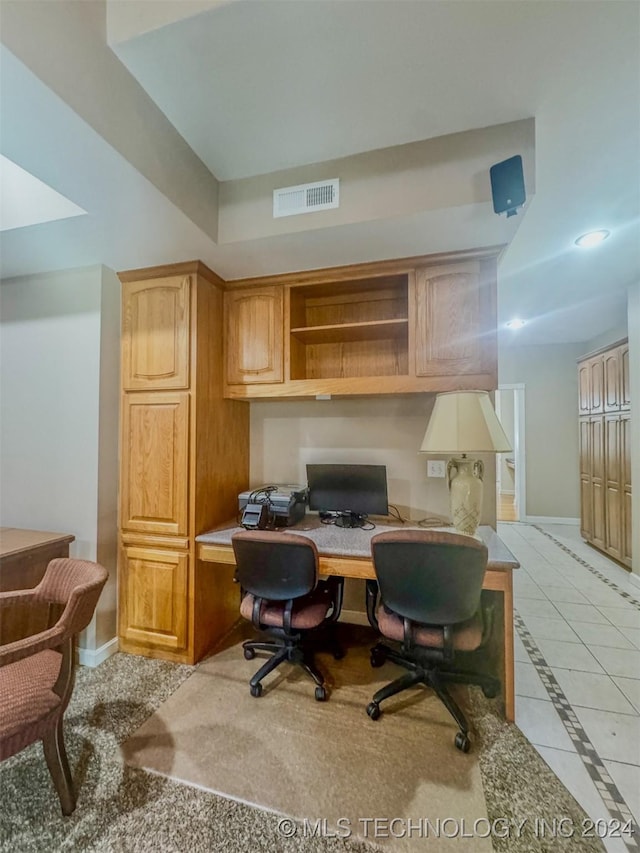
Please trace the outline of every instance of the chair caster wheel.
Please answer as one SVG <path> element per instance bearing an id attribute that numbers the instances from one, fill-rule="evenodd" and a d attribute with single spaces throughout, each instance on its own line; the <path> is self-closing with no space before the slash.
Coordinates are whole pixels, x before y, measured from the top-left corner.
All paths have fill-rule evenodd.
<path id="1" fill-rule="evenodd" d="M 482 685 L 482 691 L 485 698 L 492 699 L 496 697 L 499 692 L 499 688 L 494 685 Z"/>
<path id="2" fill-rule="evenodd" d="M 263 684 L 259 683 L 255 685 L 250 685 L 250 693 L 253 697 L 257 698 L 261 696 L 263 691 L 262 685 Z"/>
<path id="3" fill-rule="evenodd" d="M 381 713 L 380 706 L 375 702 L 370 702 L 366 710 L 368 715 L 371 719 L 375 721 L 380 717 Z"/>
<path id="4" fill-rule="evenodd" d="M 470 749 L 470 741 L 468 737 L 462 732 L 458 732 L 455 737 L 455 744 L 456 748 L 465 753 L 468 753 Z"/>
<path id="5" fill-rule="evenodd" d="M 315 691 L 315 700 L 321 702 L 326 701 L 327 697 L 327 689 L 323 686 L 316 686 Z"/>
<path id="6" fill-rule="evenodd" d="M 384 665 L 386 658 L 385 653 L 375 648 L 371 650 L 370 657 L 370 663 L 373 668 L 378 668 Z"/>
<path id="7" fill-rule="evenodd" d="M 254 649 L 250 648 L 244 648 L 244 656 L 246 660 L 251 660 L 255 658 L 256 654 Z"/>

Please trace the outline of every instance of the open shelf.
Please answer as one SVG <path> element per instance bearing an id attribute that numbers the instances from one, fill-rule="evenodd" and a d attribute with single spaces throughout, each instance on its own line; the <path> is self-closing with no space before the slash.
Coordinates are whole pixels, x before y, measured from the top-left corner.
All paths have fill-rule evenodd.
<path id="1" fill-rule="evenodd" d="M 375 341 L 406 336 L 408 327 L 408 319 L 403 317 L 398 319 L 384 320 L 295 328 L 291 329 L 291 335 L 304 344 L 317 344 L 359 341 Z"/>

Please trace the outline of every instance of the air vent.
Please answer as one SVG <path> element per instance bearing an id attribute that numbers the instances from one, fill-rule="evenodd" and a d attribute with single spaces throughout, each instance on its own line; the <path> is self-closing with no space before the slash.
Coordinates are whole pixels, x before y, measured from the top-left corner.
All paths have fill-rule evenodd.
<path id="1" fill-rule="evenodd" d="M 274 218 L 300 214 L 339 207 L 339 179 L 331 179 L 325 181 L 278 189 L 273 191 L 273 214 Z"/>

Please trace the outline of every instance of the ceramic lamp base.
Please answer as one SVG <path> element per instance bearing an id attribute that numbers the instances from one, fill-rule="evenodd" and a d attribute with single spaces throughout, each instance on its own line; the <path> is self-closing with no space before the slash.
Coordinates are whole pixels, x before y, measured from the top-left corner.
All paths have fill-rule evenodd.
<path id="1" fill-rule="evenodd" d="M 447 469 L 450 493 L 450 508 L 451 518 L 456 531 L 468 535 L 475 535 L 479 523 L 482 504 L 484 466 L 480 460 L 469 459 L 464 457 L 453 457 L 449 462 Z"/>

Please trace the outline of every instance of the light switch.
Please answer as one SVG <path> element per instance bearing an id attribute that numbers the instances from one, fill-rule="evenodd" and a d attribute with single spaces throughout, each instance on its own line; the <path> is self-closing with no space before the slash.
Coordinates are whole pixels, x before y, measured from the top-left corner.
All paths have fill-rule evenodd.
<path id="1" fill-rule="evenodd" d="M 427 476 L 437 478 L 444 478 L 446 475 L 446 464 L 444 460 L 428 460 L 427 467 Z"/>

